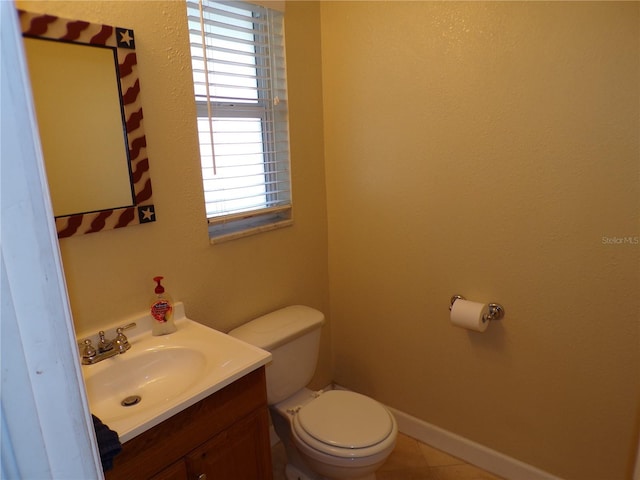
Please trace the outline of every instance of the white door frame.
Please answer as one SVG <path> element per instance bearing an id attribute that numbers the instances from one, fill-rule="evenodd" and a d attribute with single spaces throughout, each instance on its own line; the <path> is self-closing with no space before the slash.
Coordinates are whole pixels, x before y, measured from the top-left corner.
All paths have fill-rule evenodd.
<path id="1" fill-rule="evenodd" d="M 0 1 L 0 60 L 1 66 L 0 89 L 0 275 L 0 352 L 1 384 L 0 477 L 8 479 L 98 479 L 103 478 L 92 422 L 83 385 L 65 282 L 32 101 L 17 13 L 13 2 Z"/>

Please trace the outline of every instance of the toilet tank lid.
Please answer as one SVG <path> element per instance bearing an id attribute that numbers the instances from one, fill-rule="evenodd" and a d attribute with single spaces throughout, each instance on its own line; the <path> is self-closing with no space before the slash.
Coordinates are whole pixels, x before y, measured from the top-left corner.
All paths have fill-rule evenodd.
<path id="1" fill-rule="evenodd" d="M 262 316 L 230 331 L 229 335 L 253 345 L 270 351 L 286 342 L 301 336 L 308 332 L 321 327 L 324 322 L 324 313 L 310 307 L 299 305 L 286 307 Z"/>

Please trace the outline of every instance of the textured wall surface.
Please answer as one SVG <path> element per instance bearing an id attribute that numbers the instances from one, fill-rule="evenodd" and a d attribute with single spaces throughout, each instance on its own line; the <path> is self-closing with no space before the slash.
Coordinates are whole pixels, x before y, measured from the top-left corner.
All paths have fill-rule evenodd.
<path id="1" fill-rule="evenodd" d="M 329 253 L 335 380 L 424 420 L 569 480 L 629 479 L 637 437 L 640 296 L 639 71 L 639 3 L 572 2 L 321 2 L 325 139 L 329 224 Z M 457 329 L 448 323 L 449 297 L 457 292 L 473 300 L 503 303 L 507 317 L 483 334 Z"/>

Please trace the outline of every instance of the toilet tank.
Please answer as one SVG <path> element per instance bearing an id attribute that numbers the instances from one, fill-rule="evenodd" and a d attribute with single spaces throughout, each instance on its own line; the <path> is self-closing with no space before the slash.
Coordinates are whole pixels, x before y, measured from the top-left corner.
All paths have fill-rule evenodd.
<path id="1" fill-rule="evenodd" d="M 268 364 L 266 370 L 267 398 L 270 405 L 280 402 L 306 386 L 310 381 L 315 371 L 318 357 L 320 341 L 320 328 L 324 322 L 324 317 L 323 313 L 312 308 L 300 305 L 294 305 L 272 312 L 249 322 L 229 332 L 229 335 L 268 351 L 272 354 L 272 362 Z"/>

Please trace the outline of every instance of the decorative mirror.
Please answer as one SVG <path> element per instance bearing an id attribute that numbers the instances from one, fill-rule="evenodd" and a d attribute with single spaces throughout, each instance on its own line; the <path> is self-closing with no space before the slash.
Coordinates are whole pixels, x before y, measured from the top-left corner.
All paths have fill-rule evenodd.
<path id="1" fill-rule="evenodd" d="M 144 131 L 134 34 L 132 30 L 18 10 L 24 42 L 58 236 L 62 238 L 155 221 L 155 215 Z"/>

